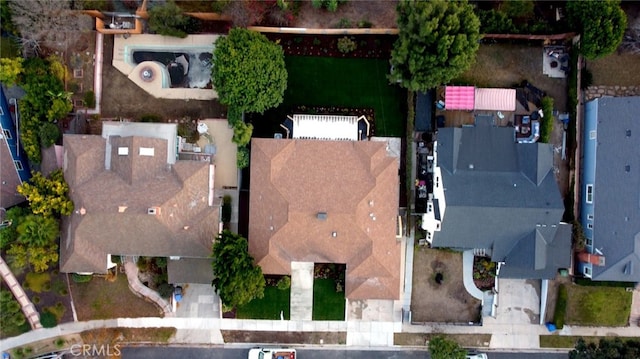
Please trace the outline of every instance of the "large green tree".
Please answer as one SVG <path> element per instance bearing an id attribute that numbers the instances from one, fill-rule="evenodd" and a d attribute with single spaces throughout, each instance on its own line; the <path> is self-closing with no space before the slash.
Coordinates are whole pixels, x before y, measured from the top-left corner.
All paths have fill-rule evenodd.
<path id="1" fill-rule="evenodd" d="M 264 294 L 265 280 L 261 268 L 254 263 L 254 260 L 248 252 L 248 244 L 246 239 L 239 235 L 225 229 L 218 237 L 213 246 L 212 263 L 214 275 L 214 279 L 212 283 L 220 297 L 223 304 L 228 308 L 232 308 L 246 304 L 255 298 L 262 298 Z"/>
<path id="2" fill-rule="evenodd" d="M 60 169 L 52 172 L 48 177 L 44 177 L 40 172 L 32 172 L 32 176 L 30 182 L 26 182 L 17 187 L 18 192 L 26 197 L 31 207 L 31 211 L 35 214 L 40 214 L 46 217 L 64 215 L 70 215 L 74 208 L 73 203 L 68 196 L 69 188 L 64 179 L 62 170 Z"/>
<path id="3" fill-rule="evenodd" d="M 615 51 L 621 43 L 627 26 L 627 16 L 621 8 L 619 0 L 610 0 L 588 1 L 572 0 L 567 2 L 567 17 L 572 27 L 581 33 L 580 49 L 584 56 L 589 59 L 593 59 L 605 56 Z"/>
<path id="4" fill-rule="evenodd" d="M 480 35 L 479 31 L 480 21 L 474 13 L 473 7 L 465 1 L 454 1 L 436 0 L 432 1 L 402 0 L 398 4 L 397 9 L 399 36 L 394 44 L 391 60 L 392 69 L 389 79 L 410 90 L 417 91 L 425 91 L 448 82 L 470 68 L 474 61 L 479 45 Z"/>
<path id="5" fill-rule="evenodd" d="M 26 323 L 26 319 L 21 310 L 20 304 L 15 299 L 12 293 L 0 287 L 0 333 L 4 335 L 15 335 L 21 333 L 20 327 Z"/>
<path id="6" fill-rule="evenodd" d="M 58 247 L 57 240 L 59 233 L 59 225 L 57 219 L 50 217 L 45 217 L 41 215 L 27 215 L 16 228 L 17 236 L 17 240 L 11 243 L 7 253 L 12 256 L 13 264 L 17 267 L 24 267 L 29 263 L 36 272 L 46 271 L 50 265 L 55 264 L 58 260 Z"/>
<path id="7" fill-rule="evenodd" d="M 214 61 L 212 69 L 212 81 L 221 103 L 230 107 L 235 107 L 238 111 L 263 113 L 267 109 L 278 106 L 283 100 L 285 90 L 287 86 L 287 71 L 285 66 L 284 55 L 281 46 L 268 40 L 265 36 L 257 32 L 239 28 L 235 28 L 230 31 L 228 36 L 221 37 L 215 42 L 214 55 Z"/>
<path id="8" fill-rule="evenodd" d="M 455 341 L 445 338 L 441 336 L 437 336 L 429 341 L 429 352 L 431 359 L 465 359 L 466 357 L 467 351 L 459 346 Z"/>
<path id="9" fill-rule="evenodd" d="M 569 359 L 609 359 L 613 358 L 630 359 L 640 358 L 640 340 L 636 339 L 623 340 L 619 338 L 610 339 L 602 338 L 598 344 L 592 343 L 586 344 L 584 340 L 581 337 L 577 342 L 575 347 L 576 348 L 569 352 Z"/>

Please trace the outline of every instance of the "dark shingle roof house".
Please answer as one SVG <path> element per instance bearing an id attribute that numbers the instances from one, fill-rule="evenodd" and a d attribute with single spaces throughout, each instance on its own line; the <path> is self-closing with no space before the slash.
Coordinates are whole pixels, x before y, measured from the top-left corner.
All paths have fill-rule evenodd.
<path id="1" fill-rule="evenodd" d="M 604 97 L 590 101 L 585 106 L 585 116 L 583 138 L 583 154 L 581 182 L 581 220 L 586 238 L 586 250 L 578 255 L 578 271 L 587 277 L 597 280 L 631 282 L 640 282 L 640 114 L 640 96 L 633 97 Z"/>
<path id="2" fill-rule="evenodd" d="M 437 141 L 437 164 L 440 174 L 436 174 L 435 186 L 442 186 L 441 190 L 434 189 L 441 224 L 438 230 L 432 232 L 432 246 L 465 249 L 472 249 L 489 254 L 494 262 L 502 262 L 500 276 L 509 278 L 546 279 L 555 277 L 559 268 L 567 268 L 570 264 L 570 248 L 571 226 L 561 222 L 564 206 L 553 172 L 553 148 L 547 144 L 516 144 L 513 129 L 508 127 L 478 126 L 440 129 Z"/>
<path id="3" fill-rule="evenodd" d="M 149 256 L 167 257 L 188 266 L 190 262 L 199 267 L 202 261 L 210 256 L 213 241 L 218 232 L 219 222 L 219 200 L 212 195 L 213 168 L 209 162 L 176 160 L 176 124 L 118 123 L 104 123 L 102 135 L 64 135 L 64 174 L 70 188 L 70 195 L 76 210 L 69 216 L 63 218 L 61 244 L 60 267 L 62 272 L 105 273 L 110 266 L 110 255 Z M 210 283 L 213 274 L 197 271 L 189 282 L 200 283 Z"/>
<path id="4" fill-rule="evenodd" d="M 401 243 L 396 238 L 399 187 L 398 158 L 388 153 L 386 142 L 364 141 L 341 141 L 270 139 L 252 139 L 249 229 L 249 250 L 265 274 L 291 275 L 291 262 L 336 263 L 346 264 L 345 293 L 348 299 L 399 299 L 401 269 Z"/>

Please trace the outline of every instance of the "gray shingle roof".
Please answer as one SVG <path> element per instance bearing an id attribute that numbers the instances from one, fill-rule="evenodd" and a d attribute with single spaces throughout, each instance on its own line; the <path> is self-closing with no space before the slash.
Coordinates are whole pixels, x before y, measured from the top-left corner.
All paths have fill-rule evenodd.
<path id="1" fill-rule="evenodd" d="M 505 261 L 521 278 L 537 278 L 546 273 L 542 267 L 548 267 L 549 271 L 556 272 L 555 257 L 548 256 L 548 248 L 571 238 L 565 231 L 556 232 L 564 211 L 564 205 L 553 172 L 553 158 L 552 147 L 547 144 L 516 144 L 512 128 L 481 126 L 472 128 L 442 128 L 438 135 L 438 160 L 441 168 L 445 193 L 446 207 L 441 231 L 434 234 L 433 246 L 440 247 L 492 249 L 492 260 Z M 565 252 L 557 254 L 570 259 L 570 250 L 560 245 Z M 531 260 L 538 265 L 528 265 Z"/>
<path id="2" fill-rule="evenodd" d="M 592 278 L 598 280 L 631 281 L 640 281 L 640 116 L 640 97 L 598 98 L 597 129 L 596 169 L 594 189 L 594 246 L 603 252 L 606 259 L 606 267 L 593 266 Z M 628 164 L 629 172 L 625 171 Z M 630 130 L 630 136 L 626 135 Z M 624 275 L 625 270 L 629 273 Z"/>

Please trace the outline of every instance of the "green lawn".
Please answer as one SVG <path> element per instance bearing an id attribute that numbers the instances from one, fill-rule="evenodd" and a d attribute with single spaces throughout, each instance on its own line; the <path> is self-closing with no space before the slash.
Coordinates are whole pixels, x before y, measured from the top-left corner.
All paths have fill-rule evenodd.
<path id="1" fill-rule="evenodd" d="M 397 137 L 403 136 L 406 112 L 406 91 L 397 86 L 390 85 L 386 77 L 389 70 L 388 60 L 343 58 L 290 56 L 285 58 L 288 74 L 288 86 L 284 96 L 284 102 L 276 109 L 268 111 L 261 117 L 269 123 L 270 128 L 264 130 L 263 136 L 271 136 L 286 115 L 291 114 L 292 109 L 298 106 L 332 106 L 354 108 L 373 108 L 375 117 L 374 130 L 374 135 Z"/>
<path id="2" fill-rule="evenodd" d="M 243 306 L 237 308 L 236 315 L 237 319 L 272 319 L 277 320 L 281 319 L 280 313 L 283 311 L 284 319 L 287 320 L 290 318 L 290 289 L 285 290 L 281 290 L 274 286 L 266 286 L 264 292 L 264 297 L 261 299 L 255 299 Z"/>
<path id="3" fill-rule="evenodd" d="M 632 299 L 632 293 L 620 287 L 583 286 L 577 285 L 567 286 L 568 294 L 567 311 L 566 324 L 572 325 L 589 326 L 626 326 L 628 323 Z"/>
<path id="4" fill-rule="evenodd" d="M 315 279 L 313 290 L 314 294 L 313 299 L 313 307 L 312 320 L 336 320 L 340 321 L 344 320 L 345 310 L 345 299 L 344 292 L 336 292 L 335 280 L 331 279 Z"/>

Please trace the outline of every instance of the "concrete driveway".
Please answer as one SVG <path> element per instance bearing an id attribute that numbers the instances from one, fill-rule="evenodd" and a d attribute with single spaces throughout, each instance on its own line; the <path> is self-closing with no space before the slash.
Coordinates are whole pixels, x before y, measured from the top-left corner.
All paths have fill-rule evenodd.
<path id="1" fill-rule="evenodd" d="M 183 285 L 183 299 L 177 304 L 176 317 L 183 318 L 221 318 L 220 307 L 220 300 L 213 287 L 208 284 L 197 284 L 191 283 L 187 285 Z"/>

